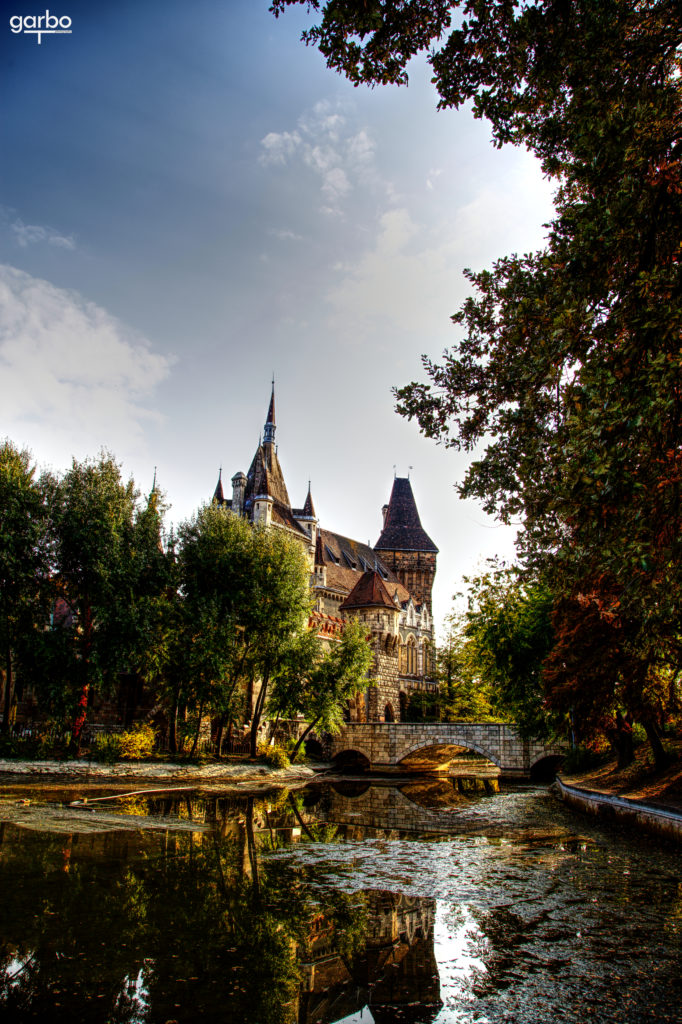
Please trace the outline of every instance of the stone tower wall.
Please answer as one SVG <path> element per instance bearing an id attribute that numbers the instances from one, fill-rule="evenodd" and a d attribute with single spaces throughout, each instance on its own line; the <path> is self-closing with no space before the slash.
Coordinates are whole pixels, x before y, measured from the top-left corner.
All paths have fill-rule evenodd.
<path id="1" fill-rule="evenodd" d="M 390 704 L 393 710 L 395 721 L 400 721 L 400 703 L 399 664 L 398 655 L 399 645 L 397 636 L 390 633 L 384 633 L 373 636 L 374 658 L 374 665 L 371 672 L 373 683 L 368 689 L 369 715 L 370 721 L 384 720 L 385 705 Z"/>
<path id="2" fill-rule="evenodd" d="M 382 561 L 395 572 L 403 586 L 411 593 L 417 603 L 425 602 L 432 615 L 432 591 L 436 569 L 436 554 L 432 552 L 381 551 Z"/>

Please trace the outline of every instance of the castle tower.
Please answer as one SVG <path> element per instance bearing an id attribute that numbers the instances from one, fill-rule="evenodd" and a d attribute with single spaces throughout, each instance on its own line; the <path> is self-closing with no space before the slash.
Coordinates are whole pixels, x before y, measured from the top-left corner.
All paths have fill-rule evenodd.
<path id="1" fill-rule="evenodd" d="M 436 568 L 438 549 L 422 527 L 409 478 L 395 477 L 388 507 L 384 506 L 383 530 L 373 550 L 381 553 L 382 560 L 398 577 L 400 581 L 418 603 L 426 603 L 430 616 L 432 612 L 432 591 Z"/>
<path id="2" fill-rule="evenodd" d="M 233 490 L 232 493 L 232 503 L 231 507 L 233 512 L 239 516 L 243 515 L 244 509 L 244 498 L 247 482 L 247 478 L 245 474 L 240 471 L 233 476 L 231 481 Z"/>
<path id="3" fill-rule="evenodd" d="M 365 709 L 356 706 L 359 720 L 376 721 L 398 721 L 400 717 L 399 661 L 398 657 L 400 637 L 399 632 L 400 608 L 392 598 L 379 571 L 368 570 L 364 572 L 353 589 L 341 604 L 340 609 L 344 615 L 359 619 L 368 630 L 374 653 L 374 665 L 370 673 L 374 683 L 363 695 Z"/>

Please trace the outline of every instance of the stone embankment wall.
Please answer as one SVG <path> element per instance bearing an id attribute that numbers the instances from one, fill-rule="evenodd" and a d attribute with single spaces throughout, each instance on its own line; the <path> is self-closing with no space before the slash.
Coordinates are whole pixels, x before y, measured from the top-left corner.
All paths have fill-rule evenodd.
<path id="1" fill-rule="evenodd" d="M 643 831 L 682 843 L 682 815 L 635 801 L 579 788 L 557 779 L 553 785 L 552 790 L 567 805 L 586 813 L 611 821 L 634 826 Z"/>

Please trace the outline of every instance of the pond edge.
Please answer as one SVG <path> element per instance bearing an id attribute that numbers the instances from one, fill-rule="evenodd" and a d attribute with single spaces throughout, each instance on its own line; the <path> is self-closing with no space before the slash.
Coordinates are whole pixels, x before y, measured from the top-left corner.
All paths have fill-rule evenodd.
<path id="1" fill-rule="evenodd" d="M 682 844 L 682 815 L 626 798 L 618 797 L 568 785 L 557 778 L 550 789 L 563 802 L 584 812 L 607 820 L 634 826 L 642 831 Z"/>

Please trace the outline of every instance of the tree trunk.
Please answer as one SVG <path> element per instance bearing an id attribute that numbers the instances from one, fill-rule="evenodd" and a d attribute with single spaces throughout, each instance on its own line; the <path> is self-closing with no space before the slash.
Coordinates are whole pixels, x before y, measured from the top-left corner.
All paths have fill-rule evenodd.
<path id="1" fill-rule="evenodd" d="M 665 751 L 656 725 L 650 719 L 642 722 L 644 728 L 653 753 L 655 766 L 656 770 L 662 770 L 669 766 L 669 758 Z"/>
<path id="2" fill-rule="evenodd" d="M 6 665 L 5 678 L 4 701 L 4 715 L 2 731 L 7 734 L 10 732 L 11 701 L 13 684 L 12 669 L 12 652 L 10 643 L 8 638 L 6 649 Z M 8 635 L 9 637 L 9 623 L 7 623 Z"/>
<path id="3" fill-rule="evenodd" d="M 219 758 L 221 754 L 221 750 L 224 726 L 225 716 L 224 714 L 219 717 L 216 731 L 215 746 L 215 755 Z"/>
<path id="4" fill-rule="evenodd" d="M 305 729 L 297 741 L 291 753 L 290 760 L 292 764 L 295 761 L 299 750 L 303 743 L 306 737 L 312 730 L 319 721 L 321 717 L 319 714 Z"/>
<path id="5" fill-rule="evenodd" d="M 269 679 L 269 675 L 265 675 L 262 680 L 260 690 L 256 702 L 251 723 L 250 742 L 250 756 L 254 759 L 257 755 L 257 735 L 261 717 L 264 706 Z"/>
<path id="6" fill-rule="evenodd" d="M 193 758 L 196 754 L 201 727 L 202 715 L 203 715 L 204 703 L 202 702 L 199 707 L 197 727 L 189 757 Z"/>
<path id="7" fill-rule="evenodd" d="M 75 755 L 79 755 L 83 728 L 87 715 L 88 702 L 90 693 L 90 665 L 92 653 L 93 620 L 91 606 L 86 601 L 83 618 L 83 628 L 84 636 L 82 661 L 83 681 L 76 708 L 72 731 L 70 746 L 70 752 Z"/>
<path id="8" fill-rule="evenodd" d="M 625 768 L 634 760 L 634 750 L 632 730 L 632 717 L 629 713 L 624 717 L 620 711 L 616 711 L 616 726 L 609 736 L 609 740 L 614 748 L 618 758 L 618 768 Z"/>
<path id="9" fill-rule="evenodd" d="M 173 700 L 169 722 L 169 751 L 172 755 L 177 753 L 177 723 L 179 711 L 180 690 L 178 686 L 174 688 Z"/>
<path id="10" fill-rule="evenodd" d="M 70 751 L 74 755 L 79 755 L 83 728 L 86 720 L 89 695 L 89 683 L 87 677 L 81 689 L 77 704 L 72 730 L 71 739 L 69 747 Z M 87 673 L 87 666 L 84 665 L 84 669 Z"/>

